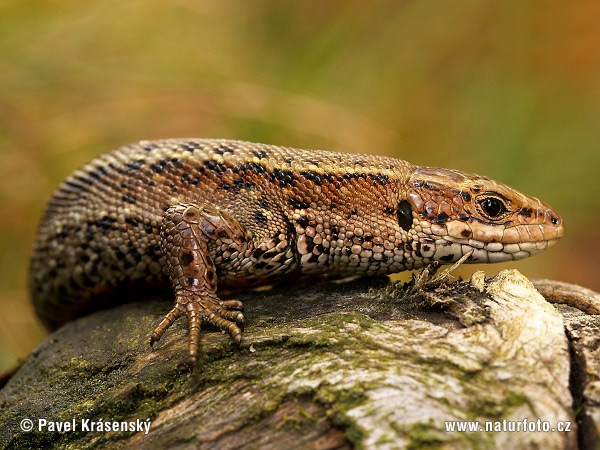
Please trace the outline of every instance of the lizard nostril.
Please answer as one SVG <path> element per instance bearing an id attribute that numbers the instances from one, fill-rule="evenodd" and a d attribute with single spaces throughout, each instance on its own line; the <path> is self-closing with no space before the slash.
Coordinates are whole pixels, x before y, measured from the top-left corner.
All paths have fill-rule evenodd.
<path id="1" fill-rule="evenodd" d="M 558 226 L 560 223 L 560 216 L 553 211 L 554 210 L 549 210 L 547 213 L 547 217 L 549 217 L 550 221 L 553 224 L 551 225 Z"/>

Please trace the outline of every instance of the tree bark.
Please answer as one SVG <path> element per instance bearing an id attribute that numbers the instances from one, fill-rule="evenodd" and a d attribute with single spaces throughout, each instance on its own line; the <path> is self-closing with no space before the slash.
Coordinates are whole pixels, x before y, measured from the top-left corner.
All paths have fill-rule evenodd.
<path id="1" fill-rule="evenodd" d="M 242 345 L 236 349 L 224 333 L 203 332 L 199 361 L 192 371 L 186 365 L 186 319 L 178 320 L 152 350 L 148 346 L 150 334 L 171 305 L 169 292 L 84 317 L 57 330 L 32 353 L 24 365 L 0 392 L 0 447 L 25 447 L 72 446 L 78 448 L 408 448 L 435 447 L 460 448 L 585 448 L 596 444 L 600 410 L 599 358 L 597 339 L 600 320 L 564 305 L 553 307 L 536 290 L 530 281 L 513 269 L 486 280 L 480 271 L 467 282 L 427 283 L 421 288 L 388 284 L 387 279 L 360 279 L 345 283 L 315 282 L 242 293 L 234 297 L 245 302 L 247 324 Z M 39 419 L 56 422 L 75 421 L 76 431 L 39 431 Z M 452 421 L 478 422 L 483 430 L 491 422 L 493 431 L 446 431 Z M 570 432 L 529 431 L 538 419 L 555 429 L 560 421 L 570 423 Z M 119 423 L 150 423 L 149 432 L 121 429 Z M 22 431 L 20 425 L 25 418 L 33 420 L 33 431 Z M 101 431 L 87 431 L 83 424 L 100 424 Z M 508 432 L 519 425 L 521 432 Z"/>

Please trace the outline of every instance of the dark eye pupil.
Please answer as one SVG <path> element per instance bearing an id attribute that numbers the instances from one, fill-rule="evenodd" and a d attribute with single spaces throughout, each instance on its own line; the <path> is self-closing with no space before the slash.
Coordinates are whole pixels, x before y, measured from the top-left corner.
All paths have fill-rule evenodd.
<path id="1" fill-rule="evenodd" d="M 482 207 L 485 213 L 492 217 L 496 217 L 500 215 L 504 211 L 504 207 L 501 201 L 497 199 L 493 198 L 487 198 L 482 201 Z"/>

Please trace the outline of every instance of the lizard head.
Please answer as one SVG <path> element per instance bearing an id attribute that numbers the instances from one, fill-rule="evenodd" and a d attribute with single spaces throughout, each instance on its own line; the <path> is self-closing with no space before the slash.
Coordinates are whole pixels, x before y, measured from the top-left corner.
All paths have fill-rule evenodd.
<path id="1" fill-rule="evenodd" d="M 522 259 L 554 245 L 564 233 L 563 220 L 550 206 L 534 197 L 525 195 L 503 184 L 481 176 L 453 170 L 425 167 L 418 167 L 409 178 L 406 200 L 401 200 L 398 207 L 398 220 L 401 227 L 409 233 L 413 233 L 413 239 L 425 259 L 454 262 L 469 251 L 475 250 L 467 262 L 498 262 Z"/>

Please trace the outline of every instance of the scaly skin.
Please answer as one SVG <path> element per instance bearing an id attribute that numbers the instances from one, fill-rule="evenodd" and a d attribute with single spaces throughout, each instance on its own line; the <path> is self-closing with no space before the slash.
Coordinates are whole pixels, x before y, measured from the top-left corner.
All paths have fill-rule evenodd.
<path id="1" fill-rule="evenodd" d="M 97 305 L 101 293 L 116 293 L 133 284 L 170 283 L 175 293 L 175 306 L 152 334 L 151 343 L 157 341 L 176 318 L 184 312 L 189 322 L 189 359 L 196 362 L 201 323 L 210 323 L 229 332 L 235 342 L 240 342 L 243 324 L 242 303 L 218 299 L 217 286 L 245 286 L 296 272 L 334 276 L 388 274 L 422 267 L 434 261 L 451 264 L 473 249 L 468 262 L 497 262 L 524 258 L 554 245 L 564 232 L 562 218 L 544 203 L 488 178 L 453 170 L 414 166 L 407 162 L 384 157 L 287 148 L 237 141 L 193 139 L 175 140 L 145 141 L 102 155 L 75 172 L 60 186 L 48 205 L 40 226 L 30 264 L 29 285 L 36 311 L 48 328 L 54 328 Z"/>

